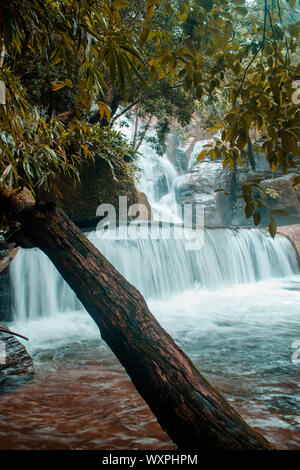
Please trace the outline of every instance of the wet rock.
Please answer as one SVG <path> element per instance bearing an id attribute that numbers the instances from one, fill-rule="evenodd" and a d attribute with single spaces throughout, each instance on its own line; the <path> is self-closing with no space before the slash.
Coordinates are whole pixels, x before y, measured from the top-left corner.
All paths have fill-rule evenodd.
<path id="1" fill-rule="evenodd" d="M 12 301 L 11 282 L 9 273 L 9 269 L 7 269 L 0 273 L 0 321 L 8 321 L 6 322 L 12 321 Z"/>
<path id="2" fill-rule="evenodd" d="M 178 148 L 176 152 L 176 158 L 178 171 L 181 173 L 184 173 L 187 169 L 187 156 L 185 150 Z"/>
<path id="3" fill-rule="evenodd" d="M 12 321 L 12 301 L 11 284 L 9 272 L 9 265 L 14 259 L 18 251 L 18 248 L 10 247 L 9 245 L 8 249 L 0 250 L 0 321 Z M 0 247 L 4 247 L 4 242 Z"/>
<path id="4" fill-rule="evenodd" d="M 297 174 L 292 174 L 284 176 L 274 179 L 268 179 L 261 182 L 261 185 L 267 193 L 268 195 L 266 198 L 269 205 L 272 210 L 285 210 L 289 212 L 290 216 L 295 216 L 300 217 L 300 203 L 297 192 L 293 186 L 293 182 Z"/>
<path id="5" fill-rule="evenodd" d="M 166 175 L 163 174 L 158 176 L 157 177 L 154 184 L 155 196 L 156 200 L 160 200 L 162 197 L 168 193 L 168 184 L 167 180 Z"/>
<path id="6" fill-rule="evenodd" d="M 241 192 L 242 186 L 252 180 L 257 180 L 265 190 L 269 190 L 269 195 L 264 200 L 272 210 L 282 209 L 289 212 L 289 217 L 275 217 L 278 225 L 294 223 L 300 221 L 300 186 L 293 187 L 294 178 L 300 173 L 300 167 L 296 167 L 295 171 L 288 170 L 288 174 L 284 177 L 280 168 L 274 173 L 270 169 L 268 161 L 264 157 L 255 155 L 255 171 L 247 162 L 242 166 L 237 167 L 235 177 L 228 167 L 223 170 L 222 161 L 217 161 L 206 158 L 196 164 L 196 157 L 203 147 L 209 140 L 196 142 L 191 158 L 189 170 L 183 175 L 177 178 L 175 188 L 177 203 L 181 205 L 188 204 L 203 204 L 205 212 L 205 225 L 214 225 L 253 226 L 253 218 L 247 219 L 244 212 L 244 201 L 237 197 Z M 269 211 L 263 210 L 261 214 L 262 218 L 261 222 L 264 226 L 269 224 Z M 254 193 L 257 192 L 257 196 L 262 197 L 254 187 Z"/>
<path id="7" fill-rule="evenodd" d="M 291 225 L 290 225 L 278 227 L 277 233 L 284 236 L 289 239 L 289 240 L 293 246 L 296 252 L 298 257 L 299 265 L 300 267 L 300 224 L 293 224 Z"/>
<path id="8" fill-rule="evenodd" d="M 187 157 L 186 148 L 182 147 L 179 137 L 174 134 L 170 134 L 167 138 L 167 157 L 176 169 L 179 174 L 183 174 L 187 169 Z"/>
<path id="9" fill-rule="evenodd" d="M 186 174 L 176 179 L 175 188 L 176 202 L 182 206 L 186 204 L 198 204 L 204 206 L 205 214 L 205 225 L 217 225 L 221 224 L 221 218 L 218 212 L 216 202 L 216 193 L 214 192 L 219 183 L 220 175 L 222 172 L 222 162 L 207 161 L 203 161 L 190 168 Z"/>
<path id="10" fill-rule="evenodd" d="M 88 160 L 83 163 L 80 169 L 80 182 L 76 181 L 70 177 L 61 177 L 55 182 L 61 194 L 51 194 L 51 199 L 57 203 L 78 226 L 84 229 L 94 228 L 100 219 L 96 215 L 96 210 L 101 203 L 112 204 L 115 208 L 118 217 L 119 201 L 119 196 L 127 196 L 128 200 L 128 206 L 137 203 L 137 191 L 133 182 L 129 180 L 125 170 L 122 166 L 116 167 L 115 172 L 116 179 L 114 178 L 110 167 L 107 161 L 101 158 L 96 158 L 95 161 Z M 49 194 L 40 194 L 40 200 L 49 200 Z"/>
<path id="11" fill-rule="evenodd" d="M 31 376 L 34 370 L 33 367 L 33 362 L 24 345 L 12 334 L 0 331 L 0 382 L 6 378 L 12 376 Z M 4 324 L 0 324 L 0 329 L 8 329 Z"/>
<path id="12" fill-rule="evenodd" d="M 137 191 L 138 204 L 142 205 L 146 209 L 142 209 L 141 214 L 140 212 L 139 218 L 143 220 L 151 220 L 152 216 L 152 212 L 150 204 L 147 197 L 144 192 Z"/>

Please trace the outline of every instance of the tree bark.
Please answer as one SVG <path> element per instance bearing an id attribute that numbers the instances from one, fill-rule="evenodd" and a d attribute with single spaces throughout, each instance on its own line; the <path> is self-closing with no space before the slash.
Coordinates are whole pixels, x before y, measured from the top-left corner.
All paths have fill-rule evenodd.
<path id="1" fill-rule="evenodd" d="M 27 196 L 16 194 L 21 201 L 20 211 L 18 201 L 13 197 L 6 201 L 8 206 L 8 213 L 12 214 L 12 208 L 18 221 L 22 223 L 22 230 L 25 238 L 45 252 L 74 291 L 98 326 L 102 337 L 118 358 L 138 391 L 148 404 L 163 428 L 180 449 L 210 450 L 215 449 L 272 449 L 272 445 L 260 434 L 248 426 L 245 422 L 229 404 L 206 380 L 198 371 L 195 366 L 152 315 L 139 291 L 122 276 L 80 231 L 61 210 L 49 205 L 35 207 L 29 197 L 27 206 L 23 204 Z"/>

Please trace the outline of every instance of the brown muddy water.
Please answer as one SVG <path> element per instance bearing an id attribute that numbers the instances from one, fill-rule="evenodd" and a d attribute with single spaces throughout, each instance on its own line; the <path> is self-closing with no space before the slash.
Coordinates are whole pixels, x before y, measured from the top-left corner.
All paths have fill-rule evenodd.
<path id="1" fill-rule="evenodd" d="M 9 382 L 0 384 L 0 449 L 148 449 L 175 449 L 174 445 L 163 431 L 143 399 L 138 395 L 121 365 L 101 339 L 94 323 L 85 311 L 70 311 L 53 316 L 12 325 L 14 329 L 30 338 L 28 348 L 34 359 L 35 375 L 31 381 L 17 388 Z M 250 285 L 238 286 L 213 292 L 193 289 L 163 301 L 149 301 L 150 308 L 162 324 L 191 358 L 202 373 L 232 404 L 248 423 L 260 431 L 281 449 L 300 449 L 300 365 L 292 362 L 293 343 L 300 338 L 299 318 L 300 276 L 289 279 L 266 281 Z"/>

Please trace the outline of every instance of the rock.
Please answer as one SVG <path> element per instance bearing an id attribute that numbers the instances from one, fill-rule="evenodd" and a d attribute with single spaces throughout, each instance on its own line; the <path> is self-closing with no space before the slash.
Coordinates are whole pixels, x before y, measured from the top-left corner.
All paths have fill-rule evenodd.
<path id="1" fill-rule="evenodd" d="M 87 229 L 94 228 L 99 220 L 96 216 L 96 211 L 98 206 L 103 203 L 111 204 L 115 207 L 118 217 L 119 200 L 119 196 L 127 196 L 128 200 L 128 206 L 137 203 L 137 191 L 133 182 L 128 180 L 125 170 L 120 165 L 115 171 L 117 182 L 113 176 L 110 167 L 106 160 L 97 157 L 94 162 L 90 160 L 83 162 L 80 171 L 80 182 L 68 177 L 60 177 L 56 183 L 58 189 L 62 195 L 51 194 L 51 197 L 54 202 L 63 209 L 74 222 L 83 229 Z M 40 199 L 49 200 L 49 195 L 45 194 L 41 194 Z"/>
<path id="2" fill-rule="evenodd" d="M 291 224 L 293 225 L 282 226 L 278 227 L 277 232 L 280 235 L 284 236 L 289 239 L 289 240 L 293 246 L 296 252 L 298 257 L 299 265 L 300 267 L 300 224 Z"/>
<path id="3" fill-rule="evenodd" d="M 296 217 L 300 217 L 300 203 L 297 192 L 293 186 L 293 182 L 297 174 L 291 174 L 283 176 L 277 178 L 264 180 L 260 184 L 268 194 L 265 198 L 266 201 L 272 210 L 284 210 L 288 211 L 290 216 Z"/>
<path id="4" fill-rule="evenodd" d="M 0 381 L 9 376 L 28 376 L 32 375 L 34 371 L 33 366 L 33 362 L 24 345 L 14 336 L 8 333 L 0 332 Z M 8 329 L 4 324 L 0 324 L 0 328 Z"/>
<path id="5" fill-rule="evenodd" d="M 169 190 L 167 177 L 163 159 L 158 159 L 152 168 L 152 176 L 154 184 L 155 199 L 158 201 L 165 195 L 167 194 Z"/>
<path id="6" fill-rule="evenodd" d="M 19 248 L 20 247 L 15 248 L 13 245 L 9 250 L 2 252 L 4 251 L 0 251 L 0 273 L 7 269 L 7 268 L 14 259 L 18 252 Z"/>
<path id="7" fill-rule="evenodd" d="M 0 321 L 12 321 L 11 313 L 12 311 L 12 299 L 11 282 L 8 268 L 0 274 Z"/>
<path id="8" fill-rule="evenodd" d="M 293 173 L 290 168 L 284 177 L 280 168 L 274 173 L 270 169 L 268 161 L 264 157 L 255 155 L 255 171 L 247 162 L 242 166 L 237 167 L 235 182 L 232 173 L 228 168 L 223 169 L 222 161 L 211 160 L 207 157 L 200 162 L 196 164 L 196 156 L 210 140 L 200 140 L 194 146 L 190 161 L 190 168 L 185 174 L 177 178 L 175 187 L 177 203 L 181 205 L 188 204 L 203 204 L 205 211 L 205 225 L 214 225 L 254 226 L 252 217 L 247 219 L 244 212 L 244 201 L 237 197 L 241 192 L 242 186 L 252 180 L 261 180 L 261 185 L 270 195 L 264 200 L 272 210 L 282 209 L 289 212 L 289 217 L 274 216 L 278 225 L 294 223 L 300 221 L 300 186 L 293 187 L 294 178 L 300 173 L 300 168 L 295 160 L 296 169 Z M 261 210 L 261 225 L 268 225 L 270 219 L 268 210 Z M 261 197 L 260 193 L 254 187 L 253 192 L 257 196 Z"/>
<path id="9" fill-rule="evenodd" d="M 11 313 L 12 311 L 11 285 L 9 271 L 9 265 L 14 259 L 17 254 L 19 248 L 11 247 L 7 247 L 10 249 L 2 250 L 0 252 L 0 321 L 12 321 Z"/>
<path id="10" fill-rule="evenodd" d="M 151 220 L 152 218 L 152 210 L 149 202 L 145 193 L 138 191 L 137 190 L 137 194 L 138 204 L 139 204 L 145 207 L 145 209 L 140 212 L 139 218 L 146 221 L 147 220 Z"/>
<path id="11" fill-rule="evenodd" d="M 176 202 L 182 206 L 185 204 L 199 204 L 204 206 L 205 214 L 205 225 L 221 225 L 221 218 L 218 212 L 216 202 L 216 193 L 214 191 L 218 185 L 223 168 L 222 167 L 222 162 L 218 161 L 218 162 L 206 160 L 199 163 L 190 168 L 186 174 L 176 179 L 175 188 Z"/>
<path id="12" fill-rule="evenodd" d="M 183 174 L 187 169 L 187 157 L 186 148 L 181 146 L 181 142 L 178 136 L 174 134 L 169 134 L 167 138 L 167 157 L 176 169 L 179 174 Z"/>
<path id="13" fill-rule="evenodd" d="M 184 149 L 180 148 L 178 148 L 176 152 L 176 159 L 178 172 L 182 174 L 187 170 L 187 157 L 186 152 Z"/>

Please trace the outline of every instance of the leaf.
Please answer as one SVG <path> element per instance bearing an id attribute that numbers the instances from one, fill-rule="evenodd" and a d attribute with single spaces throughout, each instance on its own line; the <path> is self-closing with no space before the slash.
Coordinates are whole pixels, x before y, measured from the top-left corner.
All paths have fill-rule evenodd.
<path id="1" fill-rule="evenodd" d="M 252 200 L 250 200 L 246 205 L 245 210 L 245 214 L 247 219 L 249 219 L 253 213 L 254 209 L 254 204 Z"/>
<path id="2" fill-rule="evenodd" d="M 299 185 L 300 183 L 300 176 L 296 176 L 293 181 L 293 186 L 295 187 Z"/>
<path id="3" fill-rule="evenodd" d="M 271 169 L 273 172 L 276 172 L 277 168 L 277 164 L 274 162 L 272 162 Z"/>
<path id="4" fill-rule="evenodd" d="M 172 8 L 171 7 L 167 2 L 166 4 L 165 2 L 164 7 L 167 13 L 171 16 L 173 16 L 174 13 Z"/>
<path id="5" fill-rule="evenodd" d="M 13 165 L 9 164 L 4 171 L 1 176 L 1 179 L 3 179 L 9 174 L 12 169 L 12 166 Z"/>
<path id="6" fill-rule="evenodd" d="M 272 218 L 271 217 L 271 221 L 268 227 L 270 235 L 271 235 L 274 240 L 277 230 L 277 225 L 274 219 Z"/>
<path id="7" fill-rule="evenodd" d="M 111 111 L 108 105 L 102 101 L 98 101 L 97 104 L 99 111 L 100 116 L 100 120 L 102 120 L 104 116 L 106 117 L 107 121 L 110 121 L 111 117 Z"/>
<path id="8" fill-rule="evenodd" d="M 199 162 L 205 158 L 207 154 L 207 150 L 203 150 L 198 154 L 197 158 L 197 162 Z"/>
<path id="9" fill-rule="evenodd" d="M 58 82 L 57 84 L 52 87 L 52 91 L 57 91 L 62 88 L 66 86 L 65 83 L 66 82 Z"/>
<path id="10" fill-rule="evenodd" d="M 253 218 L 255 226 L 259 225 L 259 224 L 261 220 L 261 214 L 257 211 L 255 211 L 253 215 Z"/>
<path id="11" fill-rule="evenodd" d="M 146 15 L 146 20 L 149 21 L 151 20 L 154 14 L 154 6 L 152 5 L 148 7 Z"/>
<path id="12" fill-rule="evenodd" d="M 202 87 L 198 85 L 196 89 L 196 95 L 198 100 L 200 101 L 202 97 L 203 93 L 203 89 Z"/>
<path id="13" fill-rule="evenodd" d="M 278 216 L 288 216 L 290 215 L 288 211 L 286 210 L 281 209 L 271 210 L 271 215 Z"/>
<path id="14" fill-rule="evenodd" d="M 114 0 L 112 6 L 114 8 L 118 10 L 120 9 L 124 9 L 128 8 L 129 5 L 128 2 L 127 2 L 123 0 Z"/>

